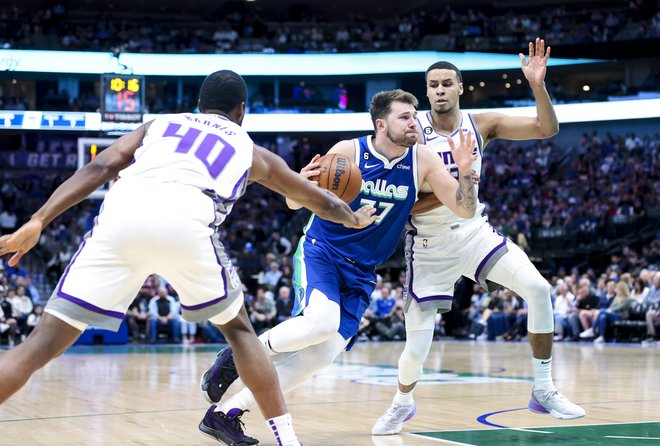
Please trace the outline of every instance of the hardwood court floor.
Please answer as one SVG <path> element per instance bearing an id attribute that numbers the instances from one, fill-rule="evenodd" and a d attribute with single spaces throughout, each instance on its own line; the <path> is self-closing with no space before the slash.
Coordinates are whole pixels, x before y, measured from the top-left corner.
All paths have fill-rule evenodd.
<path id="1" fill-rule="evenodd" d="M 299 438 L 307 446 L 383 446 L 451 444 L 466 444 L 496 446 L 510 444 L 660 445 L 660 348 L 651 348 L 582 344 L 557 344 L 554 353 L 554 374 L 556 383 L 563 393 L 586 409 L 587 418 L 564 421 L 526 411 L 532 375 L 528 344 L 442 341 L 433 344 L 424 380 L 415 392 L 418 414 L 404 426 L 405 436 L 371 437 L 370 430 L 373 423 L 390 402 L 395 388 L 397 360 L 403 343 L 359 343 L 336 364 L 287 396 Z M 0 408 L 0 445 L 211 445 L 219 443 L 199 433 L 197 426 L 208 406 L 198 391 L 199 377 L 214 358 L 217 346 L 170 347 L 129 346 L 125 347 L 75 347 L 37 373 L 27 385 Z M 275 445 L 258 410 L 244 416 L 248 433 L 260 439 L 262 445 Z"/>

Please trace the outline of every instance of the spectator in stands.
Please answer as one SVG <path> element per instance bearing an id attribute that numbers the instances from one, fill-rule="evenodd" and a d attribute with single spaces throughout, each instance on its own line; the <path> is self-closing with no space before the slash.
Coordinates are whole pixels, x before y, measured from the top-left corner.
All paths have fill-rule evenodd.
<path id="1" fill-rule="evenodd" d="M 10 347 L 13 347 L 15 343 L 15 338 L 18 331 L 18 325 L 16 320 L 13 316 L 13 308 L 11 302 L 5 298 L 5 287 L 0 284 L 0 334 L 8 333 L 8 343 Z"/>
<path id="2" fill-rule="evenodd" d="M 569 317 L 572 313 L 575 306 L 575 296 L 569 291 L 565 283 L 558 283 L 556 294 L 554 301 L 554 311 L 555 331 L 556 335 L 554 339 L 556 341 L 562 341 L 566 337 L 572 337 L 574 336 L 568 322 Z M 581 285 L 588 287 L 588 283 L 587 285 Z"/>
<path id="3" fill-rule="evenodd" d="M 14 311 L 14 317 L 18 323 L 18 327 L 21 334 L 21 340 L 24 340 L 27 332 L 27 320 L 33 309 L 33 304 L 30 298 L 25 293 L 25 289 L 23 286 L 19 286 L 13 293 L 13 287 L 7 298 L 11 303 Z"/>
<path id="4" fill-rule="evenodd" d="M 633 290 L 631 294 L 632 299 L 637 302 L 643 302 L 645 298 L 649 292 L 649 288 L 646 285 L 645 281 L 640 278 L 636 278 L 633 283 Z"/>
<path id="5" fill-rule="evenodd" d="M 129 336 L 132 342 L 137 342 L 146 339 L 149 326 L 148 322 L 149 318 L 149 303 L 152 297 L 150 293 L 150 288 L 143 286 L 129 307 L 126 315 L 126 319 L 129 331 Z"/>
<path id="6" fill-rule="evenodd" d="M 291 289 L 287 286 L 281 286 L 279 289 L 278 294 L 276 298 L 276 317 L 275 324 L 278 324 L 286 320 L 291 318 L 291 314 L 294 306 L 294 302 L 291 296 Z"/>
<path id="7" fill-rule="evenodd" d="M 181 343 L 181 330 L 179 318 L 179 305 L 175 298 L 169 295 L 165 286 L 160 285 L 157 289 L 158 294 L 149 301 L 149 338 L 150 342 L 155 343 L 157 338 L 159 329 L 167 329 L 172 340 L 176 343 Z"/>
<path id="8" fill-rule="evenodd" d="M 606 341 L 607 328 L 612 325 L 615 321 L 625 320 L 629 318 L 632 305 L 634 301 L 630 297 L 630 289 L 625 281 L 621 281 L 616 284 L 616 294 L 614 299 L 608 308 L 600 311 L 592 327 L 580 334 L 580 338 L 591 338 L 598 335 L 593 343 L 602 343 Z"/>
<path id="9" fill-rule="evenodd" d="M 5 208 L 0 214 L 0 234 L 9 234 L 13 233 L 16 229 L 17 223 L 17 216 L 13 209 Z"/>
<path id="10" fill-rule="evenodd" d="M 272 327 L 276 313 L 276 309 L 275 304 L 271 298 L 267 297 L 265 288 L 259 287 L 252 305 L 252 311 L 250 317 L 253 327 L 258 335 L 264 331 Z"/>
<path id="11" fill-rule="evenodd" d="M 29 335 L 34 329 L 42 317 L 43 311 L 43 306 L 39 304 L 35 304 L 32 311 L 28 317 L 27 322 L 27 330 L 26 335 Z"/>
<path id="12" fill-rule="evenodd" d="M 389 305 L 393 299 L 394 304 L 388 314 L 378 319 L 375 325 L 375 329 L 381 340 L 398 340 L 405 339 L 405 335 L 403 294 L 402 291 L 396 293 L 394 297 L 391 293 L 389 297 L 382 297 L 379 301 L 387 300 Z"/>
<path id="13" fill-rule="evenodd" d="M 183 344 L 189 344 L 194 343 L 197 333 L 197 323 L 188 321 L 185 320 L 181 314 L 179 314 L 179 323 L 180 321 L 182 340 Z"/>
<path id="14" fill-rule="evenodd" d="M 647 336 L 646 342 L 655 342 L 657 335 L 656 326 L 660 321 L 660 271 L 656 271 L 652 280 L 652 288 L 646 296 L 643 304 L 649 307 L 645 316 Z"/>
<path id="15" fill-rule="evenodd" d="M 277 230 L 271 231 L 270 242 L 270 247 L 269 251 L 279 255 L 287 256 L 291 253 L 292 249 L 292 244 L 287 238 L 282 236 Z"/>
<path id="16" fill-rule="evenodd" d="M 282 275 L 282 271 L 280 269 L 280 264 L 276 261 L 272 261 L 269 265 L 269 269 L 263 273 L 263 280 L 261 284 L 271 291 L 275 290 L 278 283 Z"/>
<path id="17" fill-rule="evenodd" d="M 590 288 L 586 286 L 578 288 L 576 304 L 575 305 L 577 311 L 573 313 L 569 316 L 569 325 L 570 323 L 572 333 L 578 334 L 590 328 L 593 323 L 596 319 L 599 311 L 599 306 L 601 301 L 596 295 L 592 294 Z"/>

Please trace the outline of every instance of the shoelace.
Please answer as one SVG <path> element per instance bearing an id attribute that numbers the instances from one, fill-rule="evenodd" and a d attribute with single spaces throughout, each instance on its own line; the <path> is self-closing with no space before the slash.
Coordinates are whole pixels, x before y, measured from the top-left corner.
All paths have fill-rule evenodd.
<path id="1" fill-rule="evenodd" d="M 408 406 L 392 406 L 387 410 L 387 415 L 391 417 L 396 417 L 400 416 L 401 411 L 402 412 L 406 409 L 408 409 Z"/>
<path id="2" fill-rule="evenodd" d="M 231 427 L 241 434 L 242 436 L 246 436 L 244 434 L 245 423 L 240 419 L 243 415 L 245 412 L 249 412 L 249 410 L 245 410 L 240 412 L 236 415 L 232 417 L 226 416 L 227 420 L 231 423 Z"/>

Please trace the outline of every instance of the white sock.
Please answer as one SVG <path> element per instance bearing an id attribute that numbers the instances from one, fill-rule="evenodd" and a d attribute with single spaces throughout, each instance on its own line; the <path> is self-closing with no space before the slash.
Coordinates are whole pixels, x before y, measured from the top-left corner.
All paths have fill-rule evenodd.
<path id="1" fill-rule="evenodd" d="M 270 356 L 274 356 L 278 354 L 278 353 L 273 351 L 270 344 L 269 337 L 270 329 L 259 336 L 259 340 L 264 346 L 266 350 Z"/>
<path id="2" fill-rule="evenodd" d="M 256 401 L 251 391 L 246 387 L 240 391 L 233 395 L 228 399 L 220 405 L 218 405 L 215 411 L 220 411 L 226 414 L 230 409 L 237 408 L 243 410 L 249 410 L 255 408 L 257 405 Z"/>
<path id="3" fill-rule="evenodd" d="M 297 446 L 300 444 L 298 441 L 292 425 L 292 416 L 289 413 L 267 420 L 267 423 L 273 432 L 276 438 L 278 446 Z"/>
<path id="4" fill-rule="evenodd" d="M 552 357 L 546 359 L 541 359 L 533 358 L 534 378 L 534 385 L 535 389 L 549 389 L 554 387 L 551 374 L 552 358 Z"/>
<path id="5" fill-rule="evenodd" d="M 392 402 L 398 405 L 409 405 L 413 404 L 414 400 L 413 399 L 413 390 L 409 391 L 411 392 L 404 393 L 399 390 L 397 390 L 397 392 Z"/>

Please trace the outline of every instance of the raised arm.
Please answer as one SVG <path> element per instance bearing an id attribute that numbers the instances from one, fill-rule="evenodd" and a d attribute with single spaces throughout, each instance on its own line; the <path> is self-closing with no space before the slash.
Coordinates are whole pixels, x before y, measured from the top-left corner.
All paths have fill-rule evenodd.
<path id="1" fill-rule="evenodd" d="M 437 198 L 458 216 L 464 218 L 473 217 L 476 210 L 477 199 L 471 171 L 471 165 L 478 155 L 473 154 L 474 140 L 470 131 L 466 137 L 460 129 L 460 143 L 457 147 L 451 138 L 447 139 L 459 171 L 459 180 L 454 179 L 448 172 L 437 154 L 424 146 L 418 146 L 418 164 L 420 171 L 420 184 L 428 182 Z"/>
<path id="2" fill-rule="evenodd" d="M 537 38 L 535 42 L 529 42 L 529 57 L 527 61 L 523 54 L 519 53 L 523 73 L 531 88 L 535 98 L 537 117 L 515 117 L 493 112 L 475 114 L 474 117 L 486 144 L 491 140 L 499 138 L 514 140 L 541 139 L 551 137 L 559 132 L 559 124 L 551 100 L 546 89 L 544 80 L 551 48 L 545 48 L 544 40 Z"/>
<path id="3" fill-rule="evenodd" d="M 376 208 L 370 207 L 364 207 L 354 213 L 347 204 L 330 192 L 321 188 L 301 175 L 291 170 L 280 157 L 259 146 L 255 145 L 254 150 L 252 168 L 250 172 L 249 180 L 258 182 L 268 188 L 305 207 L 322 218 L 352 228 L 360 228 L 365 227 L 374 222 L 378 218 L 373 216 Z"/>
<path id="4" fill-rule="evenodd" d="M 115 178 L 120 170 L 130 165 L 135 152 L 140 145 L 151 123 L 150 122 L 121 137 L 90 162 L 77 171 L 56 189 L 44 205 L 32 216 L 30 220 L 14 233 L 0 237 L 0 255 L 12 252 L 16 254 L 9 260 L 9 265 L 15 265 L 25 253 L 35 246 L 43 229 L 60 214 L 81 201 L 103 184 Z"/>

